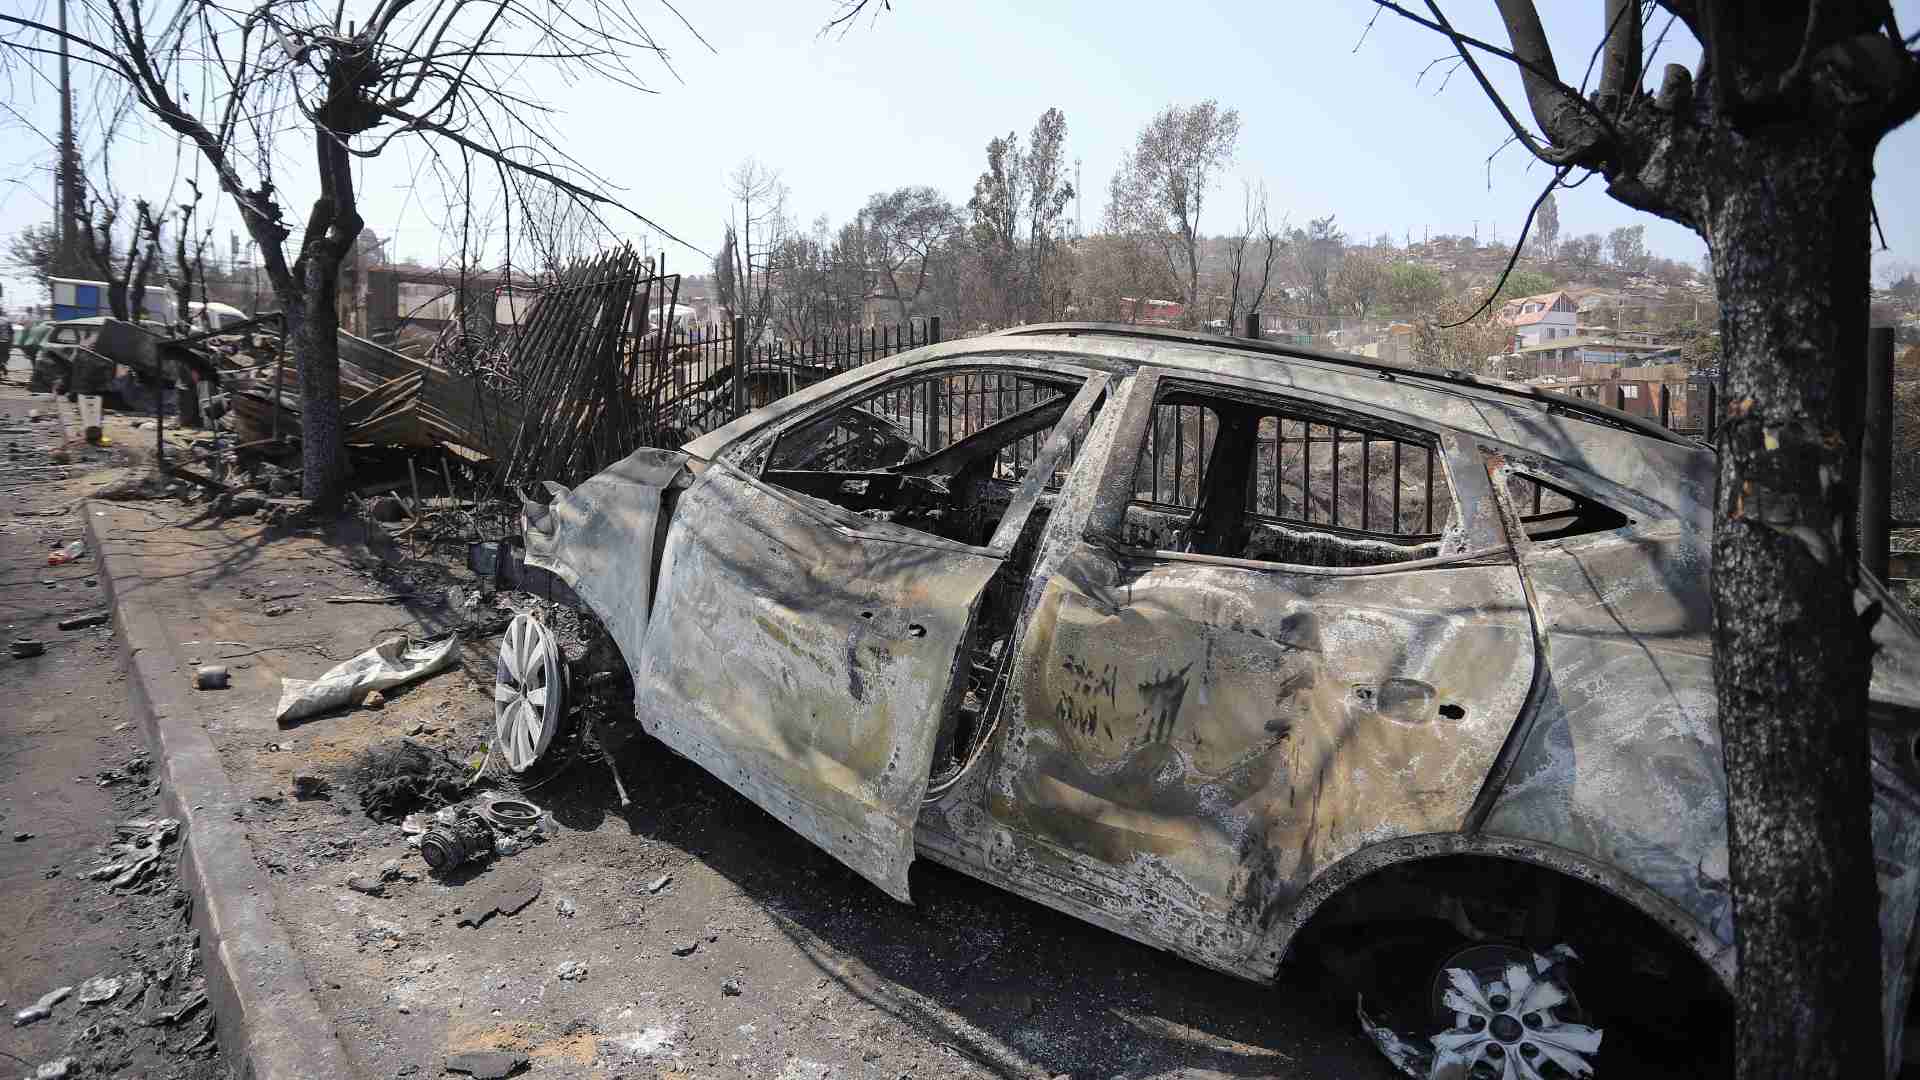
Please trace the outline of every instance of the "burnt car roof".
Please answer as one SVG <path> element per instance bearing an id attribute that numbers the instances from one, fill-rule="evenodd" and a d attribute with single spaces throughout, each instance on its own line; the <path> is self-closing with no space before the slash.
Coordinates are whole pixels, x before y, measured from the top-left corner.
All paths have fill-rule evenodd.
<path id="1" fill-rule="evenodd" d="M 1610 426 L 1671 443 L 1697 448 L 1703 445 L 1700 441 L 1678 434 L 1654 422 L 1614 408 L 1521 383 L 1454 370 L 1436 370 L 1395 363 L 1329 350 L 1167 328 L 1097 323 L 1055 323 L 1011 328 L 998 332 L 991 337 L 1052 336 L 1157 340 L 1329 365 L 1372 373 L 1385 378 L 1480 391 L 1492 396 L 1536 402 L 1554 413 Z"/>

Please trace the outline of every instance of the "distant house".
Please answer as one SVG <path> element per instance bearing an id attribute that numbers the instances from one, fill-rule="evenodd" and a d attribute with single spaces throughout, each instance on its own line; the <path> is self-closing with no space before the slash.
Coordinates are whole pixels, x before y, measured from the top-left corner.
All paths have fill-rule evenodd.
<path id="1" fill-rule="evenodd" d="M 1679 346 L 1638 337 L 1600 336 L 1583 334 L 1572 338 L 1562 337 L 1519 348 L 1519 355 L 1535 376 L 1552 376 L 1593 378 L 1596 365 L 1637 365 L 1663 362 L 1671 356 L 1677 357 Z"/>
<path id="2" fill-rule="evenodd" d="M 1501 309 L 1497 319 L 1513 328 L 1520 348 L 1524 348 L 1575 335 L 1578 323 L 1578 307 L 1565 292 L 1556 292 L 1509 300 Z"/>
<path id="3" fill-rule="evenodd" d="M 1185 305 L 1177 301 L 1122 297 L 1119 301 L 1121 312 L 1132 322 L 1149 325 L 1173 326 L 1179 324 L 1185 313 Z"/>

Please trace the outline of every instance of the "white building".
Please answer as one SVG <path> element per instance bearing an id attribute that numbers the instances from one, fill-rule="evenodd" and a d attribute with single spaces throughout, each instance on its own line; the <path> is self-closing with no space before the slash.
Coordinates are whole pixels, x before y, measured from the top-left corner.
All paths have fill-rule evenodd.
<path id="1" fill-rule="evenodd" d="M 1509 300 L 1501 309 L 1498 319 L 1513 328 L 1520 348 L 1539 345 L 1561 338 L 1574 336 L 1578 323 L 1578 306 L 1565 292 L 1557 292 Z"/>

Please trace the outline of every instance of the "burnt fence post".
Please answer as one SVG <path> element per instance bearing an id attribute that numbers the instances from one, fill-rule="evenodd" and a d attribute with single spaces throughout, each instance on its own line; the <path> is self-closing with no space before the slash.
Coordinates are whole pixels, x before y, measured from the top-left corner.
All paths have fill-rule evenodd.
<path id="1" fill-rule="evenodd" d="M 1859 490 L 1859 539 L 1862 563 L 1878 580 L 1885 581 L 1889 571 L 1889 540 L 1892 398 L 1892 382 L 1895 339 L 1893 327 L 1874 327 L 1869 330 L 1863 418 Z"/>
<path id="2" fill-rule="evenodd" d="M 1245 337 L 1249 340 L 1260 340 L 1260 320 L 1257 312 L 1248 312 L 1245 321 Z"/>
<path id="3" fill-rule="evenodd" d="M 746 378 L 746 367 L 749 350 L 746 333 L 747 320 L 743 317 L 734 317 L 732 330 L 733 394 L 733 412 L 730 420 L 746 414 L 748 397 Z"/>

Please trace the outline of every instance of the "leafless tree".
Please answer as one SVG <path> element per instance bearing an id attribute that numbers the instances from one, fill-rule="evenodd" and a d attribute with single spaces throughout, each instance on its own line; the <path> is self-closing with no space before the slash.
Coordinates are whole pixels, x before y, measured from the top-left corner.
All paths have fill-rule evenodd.
<path id="1" fill-rule="evenodd" d="M 200 302 L 204 305 L 207 300 L 206 286 L 205 251 L 211 242 L 212 229 L 208 227 L 195 236 L 193 222 L 204 196 L 196 182 L 187 180 L 191 199 L 178 205 L 176 211 L 178 222 L 174 237 L 173 272 L 170 283 L 175 296 L 177 322 L 181 328 L 192 328 L 191 308 L 194 284 L 198 281 L 200 288 Z"/>
<path id="2" fill-rule="evenodd" d="M 119 199 L 92 194 L 77 211 L 77 233 L 81 256 L 106 285 L 110 310 L 115 318 L 137 321 L 146 317 L 145 286 L 158 257 L 164 220 L 145 199 L 136 200 L 134 221 L 124 233 L 117 229 L 122 213 Z M 119 255 L 119 245 L 125 244 L 125 256 Z"/>
<path id="3" fill-rule="evenodd" d="M 1198 246 L 1204 202 L 1221 169 L 1232 160 L 1241 121 L 1237 109 L 1221 107 L 1211 99 L 1192 106 L 1169 106 L 1147 123 L 1110 183 L 1109 214 L 1123 231 L 1134 232 L 1147 239 L 1162 255 L 1170 275 L 1181 284 L 1188 323 L 1196 322 L 1199 312 L 1199 269 Z"/>
<path id="4" fill-rule="evenodd" d="M 556 280 L 563 271 L 603 249 L 613 239 L 612 230 L 592 205 L 583 203 L 564 190 L 548 185 L 533 185 L 521 199 L 517 233 L 518 245 L 528 256 L 527 264 L 515 267 L 542 281 Z"/>
<path id="5" fill-rule="evenodd" d="M 1739 961 L 1735 1049 L 1737 1075 L 1818 1078 L 1882 1075 L 1889 1061 L 1876 1000 L 1880 973 L 1867 704 L 1876 606 L 1855 614 L 1860 558 L 1856 521 L 1861 383 L 1868 313 L 1874 152 L 1885 134 L 1920 111 L 1920 61 L 1885 0 L 1781 0 L 1767 5 L 1718 0 L 1597 0 L 1599 82 L 1591 94 L 1564 81 L 1532 0 L 1496 0 L 1509 44 L 1481 41 L 1457 30 L 1434 0 L 1422 7 L 1377 0 L 1381 7 L 1445 36 L 1522 146 L 1554 169 L 1556 183 L 1579 169 L 1600 174 L 1614 199 L 1694 229 L 1708 244 L 1719 302 L 1725 412 L 1716 428 L 1719 473 L 1712 560 L 1714 666 L 1728 789 L 1731 884 Z M 1646 88 L 1648 18 L 1663 15 L 1652 52 L 1677 21 L 1702 46 L 1698 69 L 1666 64 L 1656 90 Z M 1493 59 L 1518 66 L 1532 125 L 1500 97 L 1480 65 Z"/>
<path id="6" fill-rule="evenodd" d="M 125 86 L 147 119 L 186 141 L 201 155 L 239 211 L 284 314 L 302 384 L 303 492 L 322 509 L 339 504 L 345 479 L 338 392 L 338 273 L 362 227 L 352 168 L 353 159 L 376 157 L 399 138 L 423 141 L 429 150 L 492 170 L 507 193 L 530 181 L 552 185 L 587 204 L 618 207 L 597 180 L 580 172 L 544 132 L 546 107 L 533 90 L 541 73 L 644 89 L 628 57 L 664 55 L 626 0 L 500 0 L 424 5 L 407 0 L 375 0 L 370 7 L 308 0 L 243 0 L 238 4 L 183 0 L 146 6 L 135 0 L 84 0 L 67 31 L 21 14 L 0 14 L 0 54 L 10 62 L 45 63 L 63 37 L 73 58 Z M 317 193 L 301 228 L 283 210 L 275 172 L 297 135 L 305 138 Z M 187 97 L 177 76 L 185 64 L 205 72 L 212 90 Z"/>
<path id="7" fill-rule="evenodd" d="M 779 172 L 750 157 L 742 161 L 729 176 L 727 189 L 734 203 L 721 250 L 715 261 L 716 287 L 721 305 L 731 318 L 745 319 L 748 341 L 758 341 L 766 329 L 772 310 L 771 256 L 792 229 L 785 209 L 788 192 Z"/>
<path id="8" fill-rule="evenodd" d="M 1511 328 L 1497 319 L 1493 311 L 1461 299 L 1449 298 L 1440 301 L 1431 313 L 1416 320 L 1412 348 L 1414 362 L 1427 367 L 1505 377 L 1505 362 L 1512 335 Z"/>
<path id="9" fill-rule="evenodd" d="M 50 223 L 43 222 L 28 224 L 8 238 L 6 260 L 9 267 L 40 282 L 43 289 L 50 288 L 47 282 L 59 253 L 60 236 L 57 227 Z"/>
<path id="10" fill-rule="evenodd" d="M 1259 312 L 1272 282 L 1274 269 L 1281 253 L 1280 233 L 1271 222 L 1268 191 L 1264 182 L 1254 184 L 1243 180 L 1243 212 L 1240 228 L 1226 238 L 1228 269 L 1227 309 L 1226 318 L 1230 333 L 1238 333 L 1241 314 Z"/>

